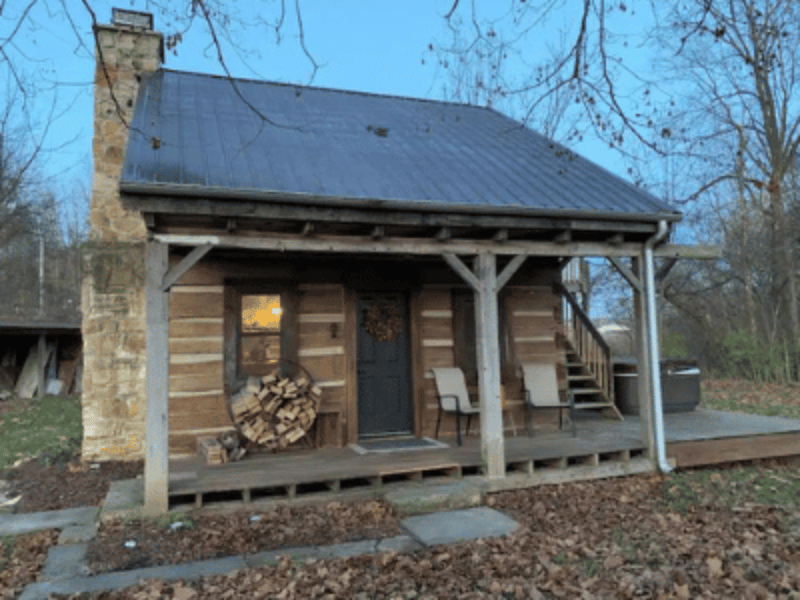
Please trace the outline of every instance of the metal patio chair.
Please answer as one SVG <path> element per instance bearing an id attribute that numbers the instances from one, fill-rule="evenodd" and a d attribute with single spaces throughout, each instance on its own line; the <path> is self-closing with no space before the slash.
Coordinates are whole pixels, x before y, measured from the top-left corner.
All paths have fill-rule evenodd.
<path id="1" fill-rule="evenodd" d="M 576 428 L 574 414 L 574 397 L 570 390 L 566 390 L 567 402 L 563 402 L 559 392 L 556 371 L 556 365 L 552 363 L 525 363 L 520 365 L 520 369 L 525 391 L 526 421 L 526 429 L 529 437 L 532 436 L 531 411 L 535 409 L 559 409 L 559 429 L 563 429 L 563 411 L 568 410 L 571 424 L 572 436 L 576 436 Z"/>
<path id="2" fill-rule="evenodd" d="M 438 435 L 442 412 L 456 413 L 457 444 L 462 445 L 460 426 L 460 418 L 462 414 L 467 416 L 466 434 L 468 435 L 472 415 L 480 413 L 480 408 L 472 404 L 467 388 L 463 371 L 459 368 L 432 368 L 431 371 L 434 375 L 439 406 L 435 436 L 438 440 Z"/>

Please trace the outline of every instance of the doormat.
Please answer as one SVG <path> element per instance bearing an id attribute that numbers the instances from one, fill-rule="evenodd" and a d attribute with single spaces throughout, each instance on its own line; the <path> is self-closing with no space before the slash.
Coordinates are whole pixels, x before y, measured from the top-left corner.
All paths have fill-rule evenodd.
<path id="1" fill-rule="evenodd" d="M 355 452 L 362 455 L 369 453 L 385 453 L 405 451 L 424 450 L 448 448 L 448 444 L 426 437 L 421 438 L 411 437 L 389 437 L 362 441 L 350 446 Z"/>

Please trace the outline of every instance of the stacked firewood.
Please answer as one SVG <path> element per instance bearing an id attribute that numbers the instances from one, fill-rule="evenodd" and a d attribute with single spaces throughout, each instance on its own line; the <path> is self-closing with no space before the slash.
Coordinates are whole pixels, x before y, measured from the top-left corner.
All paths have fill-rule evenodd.
<path id="1" fill-rule="evenodd" d="M 240 432 L 248 440 L 272 450 L 281 449 L 300 440 L 310 429 L 316 418 L 322 394 L 321 388 L 302 375 L 294 379 L 280 376 L 278 371 L 263 377 L 249 377 L 246 386 L 233 396 L 231 404 L 232 414 Z"/>

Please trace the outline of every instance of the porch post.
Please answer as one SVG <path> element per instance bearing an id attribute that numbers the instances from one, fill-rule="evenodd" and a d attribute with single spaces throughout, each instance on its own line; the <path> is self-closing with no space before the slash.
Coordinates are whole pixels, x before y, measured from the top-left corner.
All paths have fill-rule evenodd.
<path id="1" fill-rule="evenodd" d="M 144 513 L 149 514 L 162 514 L 168 511 L 169 402 L 168 393 L 168 338 L 169 292 L 161 290 L 168 268 L 168 244 L 148 241 L 146 245 L 145 271 L 146 317 L 146 415 L 144 486 Z"/>
<path id="2" fill-rule="evenodd" d="M 500 396 L 500 363 L 499 344 L 496 257 L 493 253 L 480 253 L 476 260 L 476 273 L 479 285 L 475 292 L 477 364 L 478 370 L 482 456 L 486 463 L 487 475 L 491 478 L 500 478 L 505 476 L 505 459 L 501 401 Z"/>
<path id="3" fill-rule="evenodd" d="M 46 391 L 46 370 L 47 362 L 46 339 L 46 333 L 40 333 L 38 337 L 38 360 L 37 383 L 37 398 L 44 398 Z"/>
<path id="4" fill-rule="evenodd" d="M 634 305 L 637 353 L 638 393 L 640 424 L 640 438 L 647 448 L 649 456 L 652 460 L 656 460 L 656 454 L 654 428 L 654 418 L 651 399 L 651 378 L 660 374 L 651 374 L 649 350 L 649 326 L 644 286 L 632 286 Z M 644 282 L 644 264 L 640 258 L 634 257 L 632 261 L 633 270 L 637 277 L 639 282 Z"/>

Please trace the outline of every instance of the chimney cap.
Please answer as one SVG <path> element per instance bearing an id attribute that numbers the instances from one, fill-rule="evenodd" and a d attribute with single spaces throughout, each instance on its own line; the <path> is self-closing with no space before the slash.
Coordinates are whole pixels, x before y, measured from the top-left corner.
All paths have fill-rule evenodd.
<path id="1" fill-rule="evenodd" d="M 123 9 L 114 7 L 112 10 L 112 17 L 111 21 L 113 25 L 120 26 L 129 26 L 137 29 L 141 29 L 149 31 L 153 29 L 154 23 L 152 13 Z"/>

